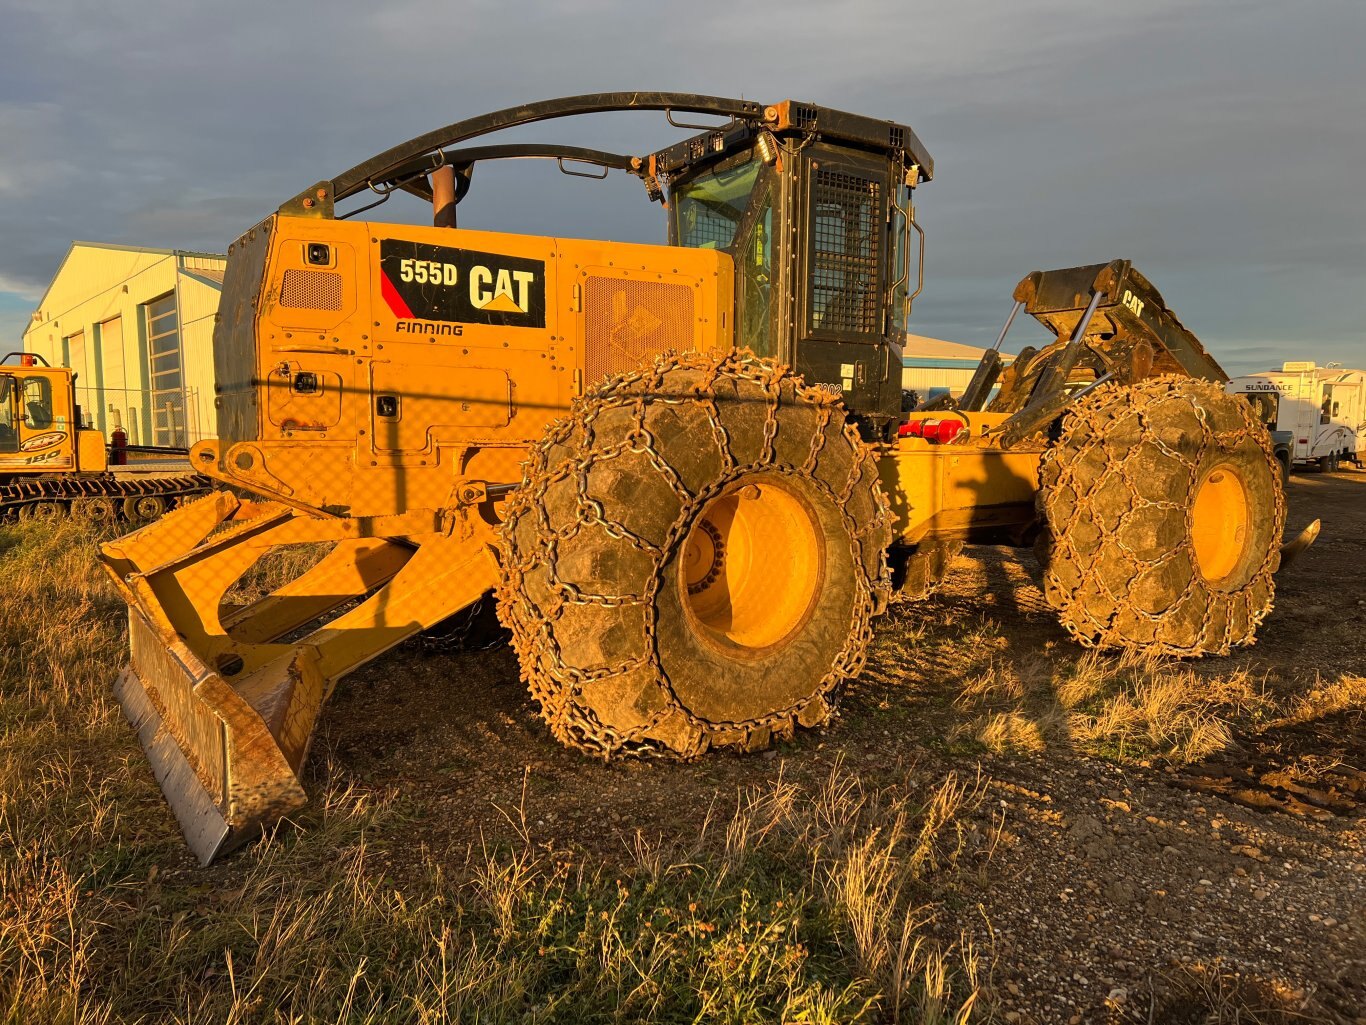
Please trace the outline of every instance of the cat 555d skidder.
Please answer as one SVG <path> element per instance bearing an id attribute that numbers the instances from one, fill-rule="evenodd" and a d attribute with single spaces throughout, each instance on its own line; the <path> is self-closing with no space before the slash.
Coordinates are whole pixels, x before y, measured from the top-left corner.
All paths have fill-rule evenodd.
<path id="1" fill-rule="evenodd" d="M 219 438 L 193 447 L 193 467 L 257 501 L 221 490 L 105 547 L 103 557 L 130 607 L 131 660 L 116 687 L 191 846 L 205 862 L 305 803 L 299 775 L 322 704 L 341 676 L 495 591 L 526 681 L 556 739 L 599 756 L 652 752 L 691 757 L 718 745 L 751 749 L 828 719 L 834 688 L 861 668 L 874 619 L 896 592 L 923 594 L 961 543 L 1037 544 L 1045 552 L 1047 596 L 1079 642 L 1192 655 L 1249 643 L 1271 606 L 1285 506 L 1267 436 L 1243 402 L 1222 393 L 1223 372 L 1127 261 L 1030 275 L 1016 291 L 1017 303 L 1052 329 L 1058 340 L 1003 367 L 993 351 L 960 402 L 902 413 L 900 349 L 924 251 L 911 196 L 932 174 L 931 157 L 909 127 L 798 102 L 763 103 L 693 95 L 629 92 L 554 100 L 461 121 L 394 148 L 293 198 L 231 245 L 215 341 Z M 639 245 L 459 229 L 455 215 L 479 165 L 508 158 L 549 158 L 568 171 L 629 172 L 667 212 L 669 245 Z M 547 143 L 465 145 L 504 128 L 622 109 L 725 120 L 643 157 Z M 249 607 L 224 602 L 235 581 L 274 547 L 324 541 L 333 547 L 313 568 Z M 349 201 L 398 191 L 433 203 L 433 227 L 367 222 L 340 211 Z"/>

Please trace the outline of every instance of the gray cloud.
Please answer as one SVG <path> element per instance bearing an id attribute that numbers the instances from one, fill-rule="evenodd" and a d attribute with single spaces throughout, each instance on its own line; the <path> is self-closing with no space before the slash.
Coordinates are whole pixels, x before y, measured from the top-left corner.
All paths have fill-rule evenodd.
<path id="1" fill-rule="evenodd" d="M 911 123 L 936 157 L 938 177 L 920 193 L 920 214 L 930 237 L 927 284 L 912 327 L 922 333 L 978 342 L 995 337 L 1015 281 L 1031 269 L 1128 257 L 1150 276 L 1185 322 L 1235 371 L 1295 356 L 1366 362 L 1366 209 L 1358 180 L 1366 163 L 1366 65 L 1355 52 L 1366 33 L 1366 7 L 1355 1 L 1154 3 L 1124 7 L 1071 2 L 922 5 L 866 0 L 845 2 L 649 4 L 584 0 L 572 6 L 403 0 L 378 7 L 346 0 L 324 6 L 259 2 L 207 5 L 133 0 L 117 5 L 6 0 L 0 55 L 0 288 L 32 302 L 73 238 L 217 250 L 289 195 L 411 135 L 473 113 L 557 94 L 621 88 L 672 88 L 769 99 L 790 95 Z M 464 223 L 485 228 L 645 240 L 661 238 L 660 216 L 629 179 L 595 185 L 521 166 L 480 173 Z M 655 115 L 592 120 L 578 130 L 587 142 L 639 152 L 674 137 Z M 0 307 L 0 331 L 10 335 L 22 321 L 13 294 Z M 543 130 L 553 139 L 580 138 L 568 125 Z"/>

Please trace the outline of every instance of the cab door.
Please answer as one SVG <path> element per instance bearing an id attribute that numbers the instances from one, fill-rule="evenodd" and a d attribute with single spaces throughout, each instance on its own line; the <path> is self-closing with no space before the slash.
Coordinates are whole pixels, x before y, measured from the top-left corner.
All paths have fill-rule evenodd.
<path id="1" fill-rule="evenodd" d="M 10 470 L 18 462 L 19 443 L 17 406 L 17 389 L 14 374 L 0 373 L 0 473 Z"/>

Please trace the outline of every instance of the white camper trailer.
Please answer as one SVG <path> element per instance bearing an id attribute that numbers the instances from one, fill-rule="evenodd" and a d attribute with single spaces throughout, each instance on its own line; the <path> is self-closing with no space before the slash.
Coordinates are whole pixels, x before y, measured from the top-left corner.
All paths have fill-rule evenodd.
<path id="1" fill-rule="evenodd" d="M 1336 470 L 1341 461 L 1353 461 L 1360 467 L 1366 455 L 1366 371 L 1317 366 L 1311 361 L 1284 363 L 1281 370 L 1243 376 L 1227 381 L 1226 391 L 1246 396 L 1278 442 L 1283 444 L 1291 466 L 1314 464 L 1324 471 Z"/>

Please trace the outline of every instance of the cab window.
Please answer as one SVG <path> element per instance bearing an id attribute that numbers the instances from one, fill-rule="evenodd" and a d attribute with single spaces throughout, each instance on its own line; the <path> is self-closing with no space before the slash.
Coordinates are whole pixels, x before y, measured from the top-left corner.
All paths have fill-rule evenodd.
<path id="1" fill-rule="evenodd" d="M 737 347 L 750 349 L 760 356 L 774 356 L 774 338 L 772 291 L 773 214 L 772 188 L 765 188 L 760 195 L 752 226 L 737 255 L 737 272 L 740 301 Z"/>
<path id="2" fill-rule="evenodd" d="M 908 329 L 907 318 L 908 308 L 907 297 L 910 291 L 911 268 L 909 262 L 910 254 L 907 248 L 909 223 L 912 217 L 913 193 L 911 187 L 898 186 L 891 193 L 896 215 L 889 219 L 889 229 L 892 233 L 892 273 L 895 277 L 892 299 L 892 332 L 895 337 L 901 337 Z"/>
<path id="3" fill-rule="evenodd" d="M 733 245 L 737 230 L 748 208 L 763 165 L 747 153 L 724 161 L 713 169 L 672 187 L 675 235 L 678 245 L 693 248 L 727 249 Z"/>
<path id="4" fill-rule="evenodd" d="M 753 350 L 759 356 L 775 356 L 772 274 L 775 221 L 775 191 L 772 174 L 765 171 L 765 165 L 748 151 L 725 159 L 694 176 L 676 183 L 672 186 L 673 236 L 678 245 L 694 248 L 726 250 L 735 260 L 737 305 L 736 348 Z"/>
<path id="5" fill-rule="evenodd" d="M 0 451 L 18 451 L 17 423 L 14 405 L 15 388 L 13 376 L 0 374 Z"/>
<path id="6" fill-rule="evenodd" d="M 22 400 L 24 424 L 28 430 L 45 430 L 51 427 L 53 422 L 51 384 L 47 377 L 28 377 L 23 380 Z"/>

